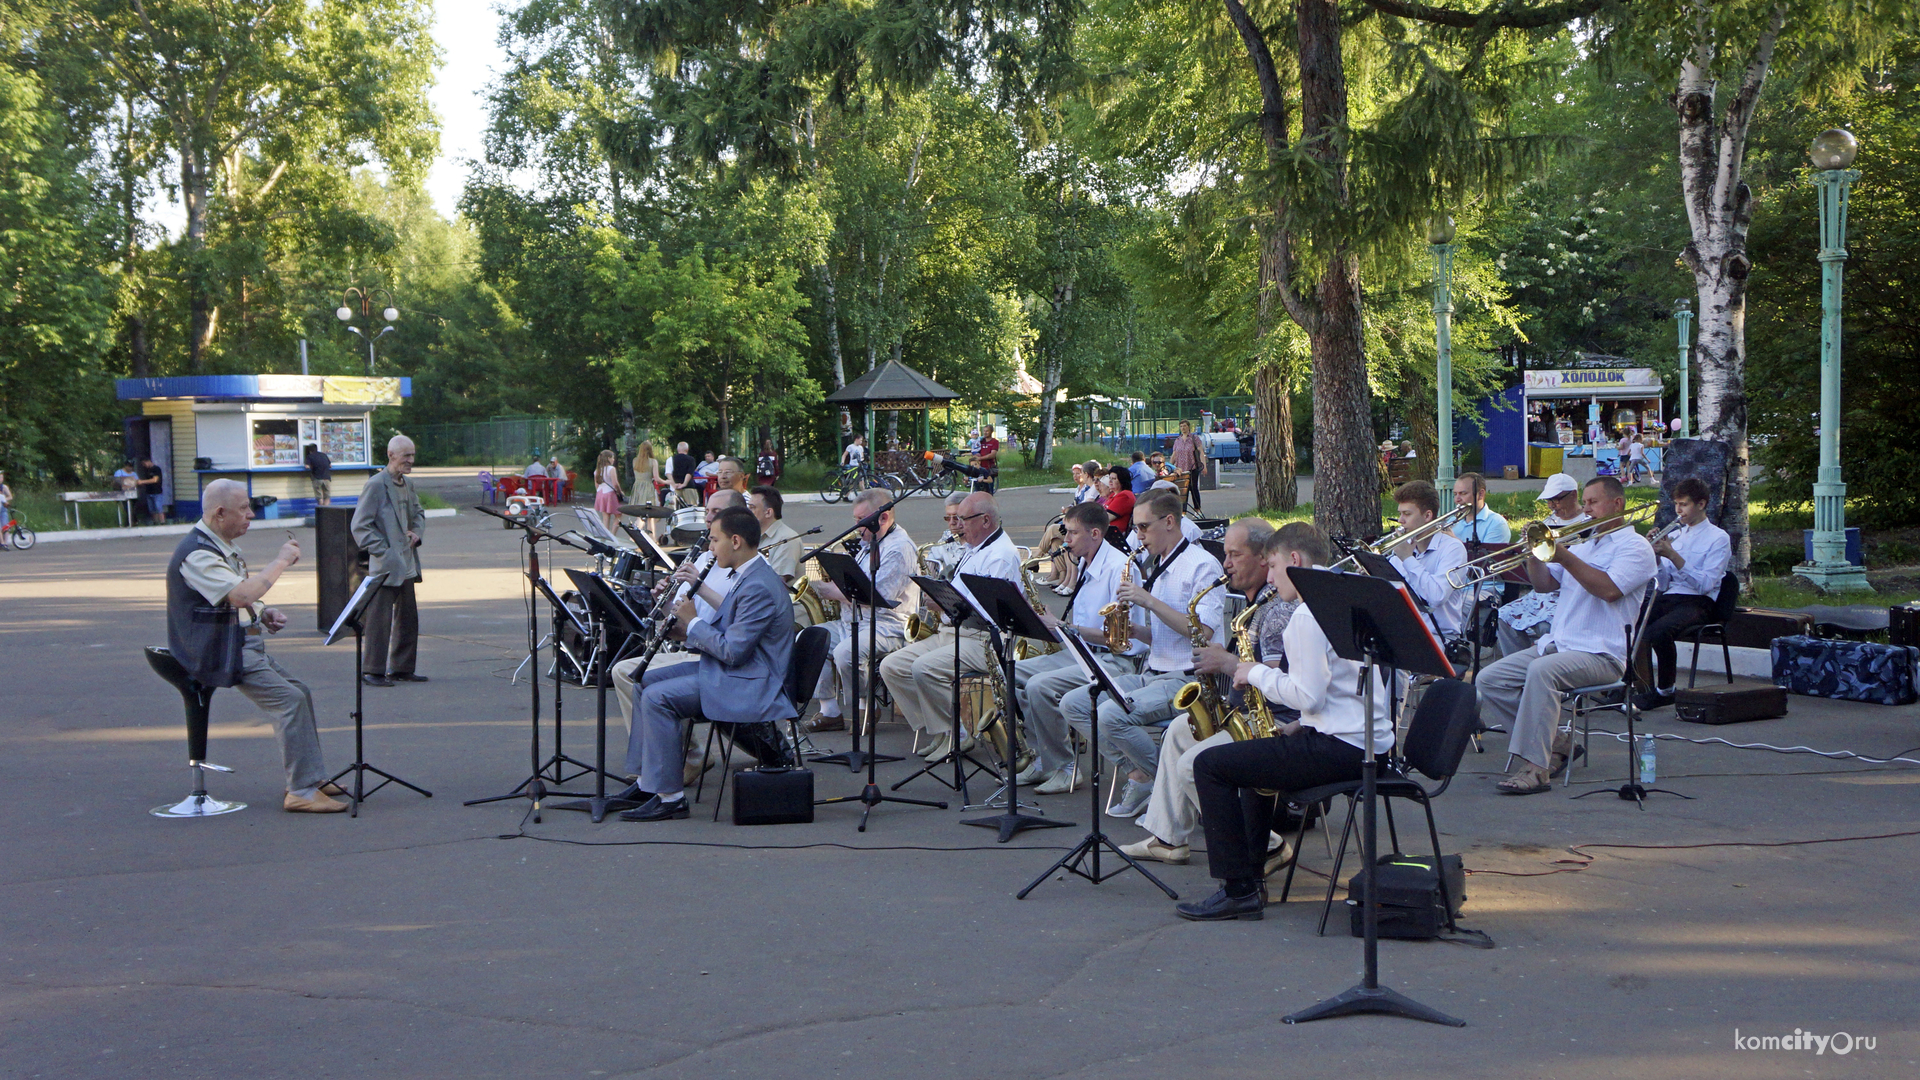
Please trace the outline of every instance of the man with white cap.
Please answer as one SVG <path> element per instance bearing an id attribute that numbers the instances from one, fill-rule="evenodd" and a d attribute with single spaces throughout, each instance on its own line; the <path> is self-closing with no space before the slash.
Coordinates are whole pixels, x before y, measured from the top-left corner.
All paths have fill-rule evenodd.
<path id="1" fill-rule="evenodd" d="M 1542 593 L 1537 591 L 1505 604 L 1499 609 L 1498 642 L 1501 656 L 1534 648 L 1537 641 L 1551 629 L 1558 593 Z M 1578 483 L 1567 473 L 1556 473 L 1549 477 L 1537 500 L 1547 503 L 1548 511 L 1545 524 L 1551 528 L 1560 529 L 1591 520 L 1581 507 Z"/>

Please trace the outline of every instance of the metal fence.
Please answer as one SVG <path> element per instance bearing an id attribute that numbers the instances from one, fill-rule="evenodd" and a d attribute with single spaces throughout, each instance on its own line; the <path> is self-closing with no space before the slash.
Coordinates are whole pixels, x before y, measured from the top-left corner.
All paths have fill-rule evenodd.
<path id="1" fill-rule="evenodd" d="M 454 463 L 494 465 L 523 465 L 537 455 L 568 459 L 568 443 L 577 436 L 581 426 L 568 419 L 528 416 L 508 416 L 470 423 L 430 424 L 412 426 L 405 431 L 415 441 L 419 463 L 426 465 Z"/>
<path id="2" fill-rule="evenodd" d="M 1241 432 L 1252 429 L 1252 396 L 1228 396 L 1169 399 L 1091 401 L 1073 401 L 1072 428 L 1063 423 L 1063 434 L 1081 442 L 1098 443 L 1117 454 L 1164 449 L 1183 419 L 1194 423 L 1196 432 L 1208 430 L 1205 425 L 1231 418 Z"/>

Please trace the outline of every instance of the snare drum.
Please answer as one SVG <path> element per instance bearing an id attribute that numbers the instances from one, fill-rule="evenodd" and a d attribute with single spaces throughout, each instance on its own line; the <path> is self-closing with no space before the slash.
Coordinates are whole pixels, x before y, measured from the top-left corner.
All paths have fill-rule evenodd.
<path id="1" fill-rule="evenodd" d="M 636 577 L 647 569 L 648 557 L 639 551 L 624 551 L 617 560 L 610 580 L 621 585 L 631 585 Z"/>
<path id="2" fill-rule="evenodd" d="M 705 512 L 704 507 L 697 505 L 678 508 L 674 513 L 672 520 L 672 537 L 676 542 L 691 542 L 707 531 Z"/>

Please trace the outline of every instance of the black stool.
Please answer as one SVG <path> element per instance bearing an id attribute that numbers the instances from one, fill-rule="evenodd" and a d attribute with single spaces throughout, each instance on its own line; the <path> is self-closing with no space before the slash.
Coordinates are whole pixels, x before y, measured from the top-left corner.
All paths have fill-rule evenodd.
<path id="1" fill-rule="evenodd" d="M 212 799 L 205 788 L 204 769 L 229 774 L 233 769 L 205 761 L 208 737 L 210 702 L 216 688 L 197 683 L 166 647 L 147 647 L 144 651 L 152 669 L 177 689 L 184 701 L 188 736 L 189 766 L 194 772 L 194 786 L 188 797 L 180 802 L 153 808 L 150 812 L 155 816 L 167 818 L 196 818 L 216 816 L 246 809 L 246 803 Z"/>

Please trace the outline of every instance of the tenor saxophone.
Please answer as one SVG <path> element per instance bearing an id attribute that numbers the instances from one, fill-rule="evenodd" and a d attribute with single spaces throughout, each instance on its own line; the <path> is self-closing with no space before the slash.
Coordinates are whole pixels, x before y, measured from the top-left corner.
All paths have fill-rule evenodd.
<path id="1" fill-rule="evenodd" d="M 1233 731 L 1235 741 L 1272 737 L 1275 732 L 1274 716 L 1269 705 L 1259 691 L 1249 685 L 1244 690 L 1241 710 L 1234 711 L 1228 718 L 1228 730 Z M 1259 612 L 1272 598 L 1249 605 L 1233 623 L 1233 632 L 1236 637 L 1237 652 L 1242 663 L 1251 663 L 1256 661 L 1257 633 L 1254 624 Z"/>
<path id="2" fill-rule="evenodd" d="M 1205 740 L 1221 729 L 1221 725 L 1239 722 L 1237 717 L 1226 713 L 1223 698 L 1213 677 L 1204 675 L 1185 685 L 1176 693 L 1173 704 L 1176 711 L 1186 711 L 1195 738 Z M 1228 575 L 1223 574 L 1194 594 L 1188 605 L 1188 637 L 1193 648 L 1200 649 L 1211 644 L 1213 631 L 1200 621 L 1197 612 L 1201 600 L 1210 592 L 1228 581 Z M 1235 734 L 1236 741 L 1244 740 L 1244 735 Z"/>

